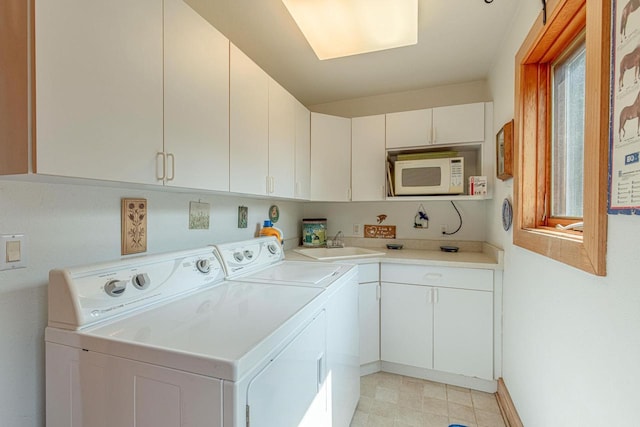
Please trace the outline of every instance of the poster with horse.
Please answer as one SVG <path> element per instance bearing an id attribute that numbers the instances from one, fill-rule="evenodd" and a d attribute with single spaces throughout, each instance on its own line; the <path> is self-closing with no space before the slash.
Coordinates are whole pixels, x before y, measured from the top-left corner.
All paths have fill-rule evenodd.
<path id="1" fill-rule="evenodd" d="M 612 101 L 609 167 L 609 214 L 640 214 L 640 0 L 613 0 L 613 10 L 612 71 L 611 97 Z"/>

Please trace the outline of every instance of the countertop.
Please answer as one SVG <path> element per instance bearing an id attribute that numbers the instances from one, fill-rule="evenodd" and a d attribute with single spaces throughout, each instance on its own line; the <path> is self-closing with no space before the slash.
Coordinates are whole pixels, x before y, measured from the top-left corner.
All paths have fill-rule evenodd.
<path id="1" fill-rule="evenodd" d="M 468 251 L 462 250 L 456 253 L 449 253 L 438 250 L 420 249 L 409 249 L 391 250 L 386 248 L 362 246 L 380 252 L 384 252 L 385 255 L 322 261 L 300 254 L 291 250 L 285 251 L 285 260 L 336 262 L 354 264 L 379 263 L 404 264 L 448 267 L 467 268 L 476 268 L 498 270 L 503 270 L 503 251 L 495 246 L 486 243 L 482 243 L 480 251 Z"/>

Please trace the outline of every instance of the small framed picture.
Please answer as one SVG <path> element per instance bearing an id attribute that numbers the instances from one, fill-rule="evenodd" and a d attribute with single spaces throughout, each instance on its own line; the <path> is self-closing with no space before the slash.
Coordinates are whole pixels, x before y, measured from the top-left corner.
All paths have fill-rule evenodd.
<path id="1" fill-rule="evenodd" d="M 248 207 L 244 206 L 239 206 L 238 209 L 238 228 L 247 228 L 248 226 Z"/>
<path id="2" fill-rule="evenodd" d="M 502 180 L 506 180 L 513 177 L 513 129 L 514 123 L 513 120 L 505 124 L 496 136 L 496 165 L 497 177 Z"/>
<path id="3" fill-rule="evenodd" d="M 146 252 L 147 248 L 147 200 L 143 199 L 121 198 L 121 230 L 122 234 L 121 245 L 121 254 L 124 255 Z"/>

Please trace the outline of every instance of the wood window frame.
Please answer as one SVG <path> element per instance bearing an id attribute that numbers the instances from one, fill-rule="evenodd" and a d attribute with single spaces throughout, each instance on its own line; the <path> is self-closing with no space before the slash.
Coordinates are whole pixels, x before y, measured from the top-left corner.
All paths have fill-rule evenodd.
<path id="1" fill-rule="evenodd" d="M 604 0 L 549 0 L 546 8 L 550 12 L 545 26 L 541 15 L 531 29 L 516 56 L 514 138 L 515 165 L 514 186 L 514 244 L 601 277 L 606 275 L 607 207 L 609 120 L 611 3 Z M 545 210 L 545 193 L 548 186 L 550 163 L 548 145 L 551 134 L 551 106 L 550 65 L 573 41 L 586 28 L 586 62 L 583 218 L 584 228 L 582 233 L 558 230 L 543 221 Z"/>

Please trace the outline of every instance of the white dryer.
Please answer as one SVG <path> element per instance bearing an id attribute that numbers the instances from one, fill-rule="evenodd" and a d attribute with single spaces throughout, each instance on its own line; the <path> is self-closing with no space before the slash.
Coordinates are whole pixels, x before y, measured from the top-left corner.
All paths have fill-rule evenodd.
<path id="1" fill-rule="evenodd" d="M 46 359 L 46 417 L 48 427 L 117 427 L 124 426 L 153 427 L 330 426 L 326 336 L 327 321 L 326 295 L 323 289 L 225 280 L 215 248 L 208 248 L 127 259 L 117 262 L 51 271 L 49 286 L 49 324 L 45 331 Z"/>
<path id="2" fill-rule="evenodd" d="M 221 257 L 229 281 L 271 285 L 275 284 L 298 288 L 323 289 L 327 300 L 326 306 L 327 316 L 327 381 L 332 401 L 332 427 L 349 427 L 359 399 L 360 391 L 358 296 L 357 265 L 316 262 L 292 261 L 285 260 L 284 252 L 276 237 L 265 237 L 243 241 L 216 245 Z"/>

